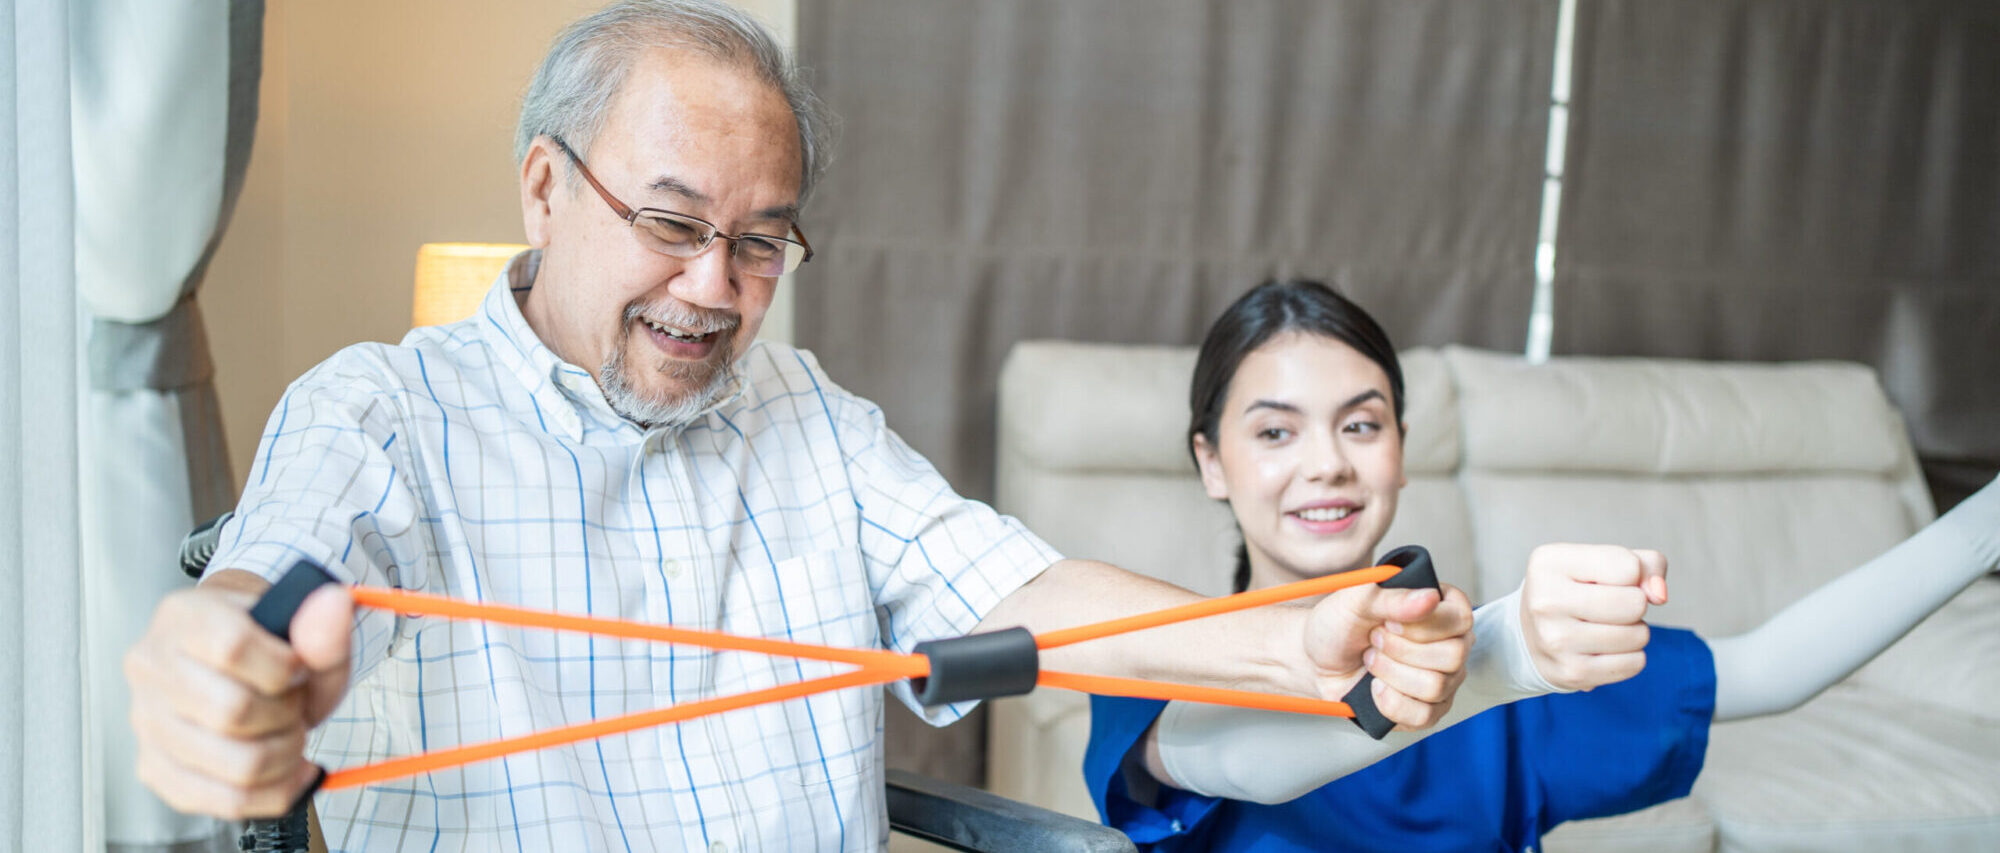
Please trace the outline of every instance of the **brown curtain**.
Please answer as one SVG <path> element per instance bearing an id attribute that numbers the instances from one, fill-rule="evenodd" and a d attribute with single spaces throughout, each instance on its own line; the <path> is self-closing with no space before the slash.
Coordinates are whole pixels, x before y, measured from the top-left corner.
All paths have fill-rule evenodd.
<path id="1" fill-rule="evenodd" d="M 1030 337 L 1189 345 L 1239 292 L 1272 275 L 1327 279 L 1371 309 L 1401 346 L 1458 342 L 1510 350 L 1523 346 L 1530 298 L 1556 9 L 1555 2 L 1172 0 L 983 0 L 817 0 L 799 5 L 799 52 L 820 94 L 843 122 L 831 169 L 806 219 L 819 255 L 797 274 L 797 340 L 817 353 L 835 380 L 884 406 L 888 421 L 968 496 L 991 496 L 995 378 L 1009 346 Z M 978 724 L 957 726 L 949 741 L 920 740 L 909 716 L 891 712 L 890 762 L 951 778 L 979 780 Z"/>
<path id="2" fill-rule="evenodd" d="M 1555 294 L 1555 352 L 1766 360 L 1839 357 L 1873 364 L 1906 417 L 1941 504 L 1952 502 L 2000 468 L 2000 227 L 2000 6 L 1973 0 L 1706 0 L 1681 4 L 1640 0 L 1583 0 L 1578 8 L 1573 109 Z"/>

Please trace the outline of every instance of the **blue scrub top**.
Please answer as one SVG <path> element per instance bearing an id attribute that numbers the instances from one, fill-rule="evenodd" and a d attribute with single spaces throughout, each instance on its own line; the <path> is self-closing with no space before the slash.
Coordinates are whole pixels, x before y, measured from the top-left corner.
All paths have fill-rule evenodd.
<path id="1" fill-rule="evenodd" d="M 1420 853 L 1427 851 L 1517 851 L 1540 846 L 1540 836 L 1564 821 L 1621 814 L 1687 795 L 1703 764 L 1714 703 L 1715 677 L 1711 651 L 1693 632 L 1655 627 L 1651 632 L 1645 669 L 1632 679 L 1586 692 L 1544 696 L 1497 707 L 1442 731 L 1371 766 L 1286 803 L 1266 805 L 1203 796 L 1162 786 L 1156 808 L 1142 805 L 1129 797 L 1120 766 L 1165 706 L 1162 701 L 1093 696 L 1091 737 L 1084 765 L 1085 778 L 1105 822 L 1126 832 L 1145 851 L 1279 851 L 1324 850 Z"/>

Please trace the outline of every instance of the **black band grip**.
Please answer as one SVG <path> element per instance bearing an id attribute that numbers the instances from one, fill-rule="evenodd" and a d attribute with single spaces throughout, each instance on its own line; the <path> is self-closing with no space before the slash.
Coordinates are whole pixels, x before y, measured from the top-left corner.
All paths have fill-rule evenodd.
<path id="1" fill-rule="evenodd" d="M 1402 568 L 1399 573 L 1379 583 L 1379 587 L 1402 589 L 1440 589 L 1429 553 L 1424 547 L 1412 545 L 1393 550 L 1379 560 L 1379 565 L 1394 565 Z M 1374 701 L 1372 693 L 1373 675 L 1365 673 L 1342 699 L 1354 712 L 1354 720 L 1370 737 L 1379 740 L 1386 736 L 1396 724 L 1381 714 Z"/>
<path id="2" fill-rule="evenodd" d="M 979 699 L 1025 694 L 1035 687 L 1039 673 L 1038 652 L 1034 636 L 1026 628 L 1016 627 L 1003 630 L 919 643 L 913 651 L 930 658 L 930 675 L 911 680 L 920 702 L 927 707 Z"/>
<path id="3" fill-rule="evenodd" d="M 293 819 L 307 814 L 311 799 L 321 788 L 329 777 L 325 768 L 315 765 L 316 774 L 312 780 L 297 796 L 288 809 L 286 819 Z"/>
<path id="4" fill-rule="evenodd" d="M 276 637 L 289 642 L 289 627 L 292 619 L 306 598 L 321 586 L 335 582 L 319 565 L 306 560 L 299 560 L 252 607 L 250 615 L 257 624 Z"/>
<path id="5" fill-rule="evenodd" d="M 299 560 L 251 607 L 250 616 L 261 628 L 289 643 L 289 629 L 292 619 L 307 597 L 321 586 L 336 582 L 319 565 L 307 560 Z M 239 840 L 239 848 L 250 851 L 303 851 L 307 849 L 307 807 L 312 796 L 323 784 L 327 775 L 324 768 L 316 768 L 318 772 L 312 782 L 297 797 L 284 817 L 249 821 L 244 834 Z"/>

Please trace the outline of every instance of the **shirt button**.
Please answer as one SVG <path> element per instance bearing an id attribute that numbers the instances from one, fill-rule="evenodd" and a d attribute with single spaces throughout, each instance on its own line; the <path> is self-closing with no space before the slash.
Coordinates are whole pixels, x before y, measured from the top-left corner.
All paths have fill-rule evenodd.
<path id="1" fill-rule="evenodd" d="M 666 577 L 670 579 L 677 579 L 682 572 L 683 567 L 681 561 L 669 558 L 665 562 L 663 567 Z"/>
<path id="2" fill-rule="evenodd" d="M 711 843 L 708 849 L 710 853 L 727 853 L 727 845 L 722 841 L 718 840 Z"/>

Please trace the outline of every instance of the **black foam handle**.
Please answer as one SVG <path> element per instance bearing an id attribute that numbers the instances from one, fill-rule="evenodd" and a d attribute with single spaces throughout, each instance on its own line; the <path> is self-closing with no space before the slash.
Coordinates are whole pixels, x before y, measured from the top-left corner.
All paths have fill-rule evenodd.
<path id="1" fill-rule="evenodd" d="M 289 643 L 289 629 L 291 621 L 306 598 L 320 587 L 335 582 L 319 565 L 307 560 L 299 560 L 255 603 L 250 612 L 252 619 L 269 633 Z"/>
<path id="2" fill-rule="evenodd" d="M 308 560 L 299 560 L 253 606 L 250 612 L 253 621 L 268 632 L 288 642 L 290 623 L 305 599 L 315 590 L 335 581 L 322 567 Z M 239 842 L 239 848 L 250 851 L 307 851 L 307 807 L 311 797 L 323 784 L 327 774 L 324 768 L 318 768 L 315 778 L 295 800 L 283 818 L 251 820 Z"/>
<path id="3" fill-rule="evenodd" d="M 911 680 L 919 701 L 927 707 L 965 701 L 1028 693 L 1035 687 L 1039 673 L 1038 651 L 1033 634 L 1024 628 L 1015 628 L 920 643 L 913 650 L 930 658 L 930 676 Z"/>
<path id="4" fill-rule="evenodd" d="M 1428 551 L 1420 546 L 1411 545 L 1396 549 L 1384 555 L 1379 561 L 1379 565 L 1394 565 L 1402 568 L 1399 573 L 1379 583 L 1379 587 L 1402 589 L 1441 589 Z M 1396 724 L 1381 714 L 1373 699 L 1372 686 L 1374 678 L 1371 674 L 1365 673 L 1342 699 L 1354 712 L 1354 721 L 1371 737 L 1378 740 L 1386 736 Z"/>

